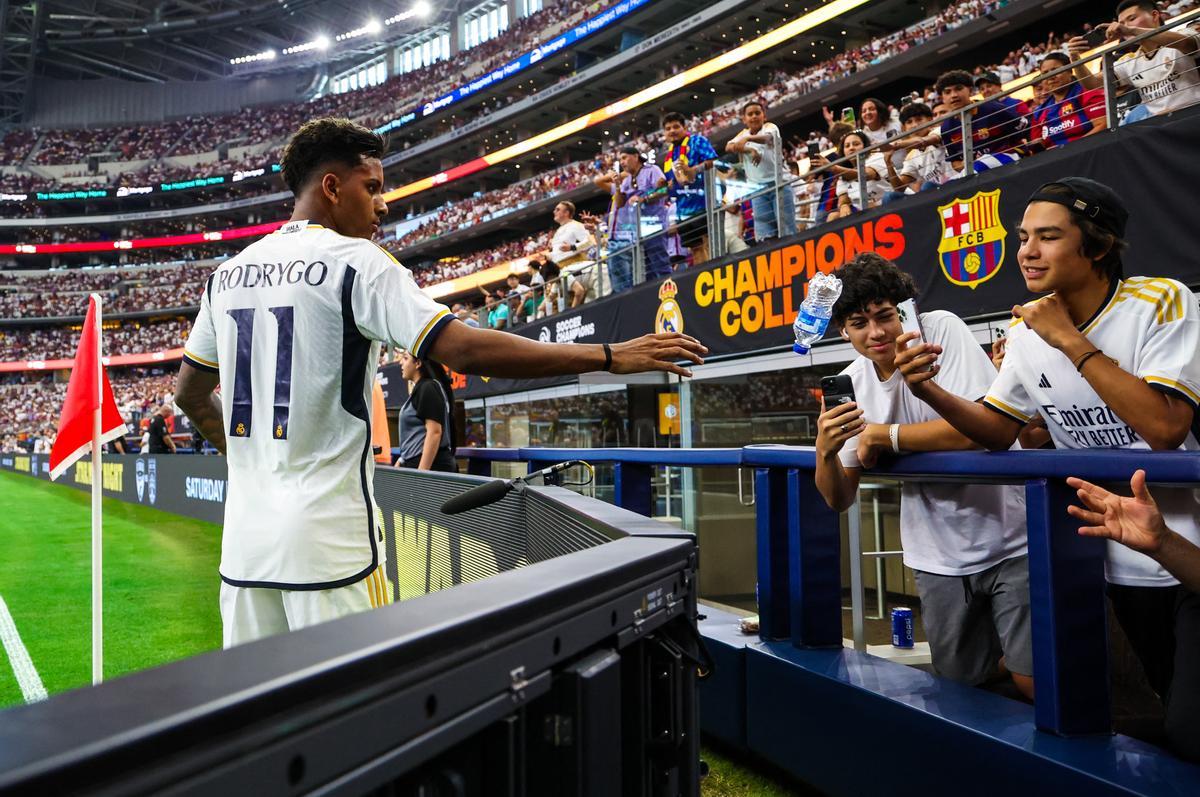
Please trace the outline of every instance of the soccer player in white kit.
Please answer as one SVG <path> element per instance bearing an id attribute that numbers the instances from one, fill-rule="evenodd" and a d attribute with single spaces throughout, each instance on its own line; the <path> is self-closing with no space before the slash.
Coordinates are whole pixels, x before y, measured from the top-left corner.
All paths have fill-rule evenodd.
<path id="1" fill-rule="evenodd" d="M 1045 297 L 1014 308 L 1006 355 L 997 377 L 980 403 L 960 399 L 937 386 L 928 367 L 937 360 L 942 348 L 925 343 L 910 347 L 898 344 L 896 363 L 914 393 L 964 435 L 992 450 L 1008 448 L 1026 422 L 1040 414 L 1057 449 L 1123 448 L 1147 451 L 1168 450 L 1200 451 L 1196 422 L 1200 398 L 1200 313 L 1194 293 L 1172 278 L 1123 277 L 1122 255 L 1128 211 L 1109 187 L 1086 178 L 1068 177 L 1043 185 L 1030 198 L 1021 223 L 1018 260 L 1028 290 Z M 1106 576 L 1112 606 L 1154 689 L 1165 702 L 1167 740 L 1178 753 L 1200 759 L 1195 731 L 1200 685 L 1200 596 L 1184 587 L 1153 558 L 1112 541 L 1107 544 Z M 1193 489 L 1156 489 L 1158 505 L 1169 526 L 1192 544 L 1200 543 L 1200 492 Z"/>
<path id="2" fill-rule="evenodd" d="M 388 210 L 383 198 L 382 137 L 345 119 L 319 119 L 303 125 L 286 147 L 281 159 L 283 176 L 296 198 L 291 221 L 220 265 L 205 283 L 195 324 L 187 342 L 176 388 L 176 401 L 208 441 L 228 456 L 228 486 L 220 568 L 223 635 L 226 647 L 389 603 L 382 538 L 373 498 L 370 397 L 381 342 L 405 349 L 419 359 L 430 356 L 460 372 L 523 378 L 609 370 L 619 373 L 659 370 L 688 375 L 676 361 L 700 362 L 705 347 L 686 335 L 651 335 L 612 345 L 548 344 L 497 331 L 469 328 L 418 288 L 410 272 L 373 241 Z"/>

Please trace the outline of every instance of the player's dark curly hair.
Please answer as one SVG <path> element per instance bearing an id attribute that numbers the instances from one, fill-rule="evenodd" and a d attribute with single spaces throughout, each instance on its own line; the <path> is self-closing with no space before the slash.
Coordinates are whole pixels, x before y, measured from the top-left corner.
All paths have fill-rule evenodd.
<path id="1" fill-rule="evenodd" d="M 362 157 L 381 158 L 387 147 L 382 136 L 345 118 L 323 118 L 308 121 L 294 134 L 284 149 L 280 161 L 283 178 L 292 193 L 298 195 L 321 167 L 331 163 L 337 163 L 351 168 L 360 165 Z"/>
<path id="2" fill-rule="evenodd" d="M 912 277 L 890 261 L 874 252 L 863 252 L 836 270 L 835 274 L 842 282 L 842 292 L 833 309 L 832 322 L 840 328 L 849 316 L 858 312 L 865 312 L 870 304 L 885 301 L 897 304 L 915 296 L 916 288 Z"/>
<path id="3" fill-rule="evenodd" d="M 1093 260 L 1093 269 L 1111 280 L 1123 279 L 1123 265 L 1122 256 L 1129 246 L 1127 241 L 1078 211 L 1068 208 L 1070 217 L 1081 232 L 1081 253 L 1086 257 Z M 1066 186 L 1050 183 L 1039 190 L 1046 193 L 1074 197 L 1072 190 Z"/>

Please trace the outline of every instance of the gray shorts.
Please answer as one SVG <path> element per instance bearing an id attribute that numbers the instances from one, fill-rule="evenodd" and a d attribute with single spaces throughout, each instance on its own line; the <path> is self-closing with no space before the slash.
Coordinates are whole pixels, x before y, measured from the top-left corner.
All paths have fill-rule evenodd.
<path id="1" fill-rule="evenodd" d="M 972 685 L 978 685 L 996 673 L 998 660 L 1003 654 L 1008 671 L 1032 677 L 1033 671 L 1028 566 L 1027 556 L 1021 555 L 1001 562 L 981 572 L 965 576 L 944 576 L 921 571 L 914 571 L 922 612 L 923 623 L 930 646 L 933 665 L 939 675 Z"/>

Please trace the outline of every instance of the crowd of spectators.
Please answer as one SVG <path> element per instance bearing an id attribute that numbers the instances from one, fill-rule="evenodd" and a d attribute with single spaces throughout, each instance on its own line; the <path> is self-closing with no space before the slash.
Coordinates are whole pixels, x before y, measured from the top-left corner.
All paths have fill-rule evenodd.
<path id="1" fill-rule="evenodd" d="M 65 326 L 33 327 L 0 327 L 0 362 L 35 361 L 73 358 L 79 339 L 79 329 Z M 177 318 L 164 321 L 147 322 L 129 321 L 104 330 L 104 356 L 112 356 L 159 352 L 182 347 L 191 326 L 190 320 Z"/>
<path id="2" fill-rule="evenodd" d="M 784 102 L 825 87 L 846 75 L 884 61 L 1007 4 L 1008 0 L 962 0 L 932 17 L 898 32 L 877 38 L 860 48 L 853 49 L 796 72 L 778 72 L 771 83 L 761 87 L 752 95 L 736 99 L 690 119 L 687 129 L 709 137 L 738 124 L 741 106 L 749 99 L 756 98 L 768 106 Z M 572 189 L 590 181 L 591 177 L 608 169 L 612 163 L 612 153 L 605 153 L 591 160 L 572 163 L 544 172 L 536 177 L 469 199 L 447 204 L 432 212 L 429 218 L 397 240 L 395 246 L 400 250 L 415 243 L 477 224 L 528 204 Z M 635 147 L 644 152 L 656 151 L 661 145 L 659 130 L 639 135 L 615 138 L 615 143 Z M 1024 59 L 1024 63 L 1036 63 L 1036 55 L 1025 55 L 1031 50 L 1041 51 L 1042 44 L 1031 44 L 1011 56 Z M 792 155 L 798 155 L 804 143 L 794 143 Z"/>
<path id="3" fill-rule="evenodd" d="M 20 164 L 26 158 L 36 142 L 40 134 L 39 130 L 35 128 L 17 128 L 9 131 L 0 136 L 0 164 Z"/>
<path id="4" fill-rule="evenodd" d="M 32 452 L 48 452 L 54 436 L 67 385 L 48 376 L 31 377 L 22 373 L 16 380 L 0 382 L 0 451 L 5 453 Z M 152 414 L 155 408 L 173 400 L 175 373 L 162 373 L 161 369 L 127 368 L 109 370 L 109 376 L 118 408 L 133 434 L 142 420 Z"/>
<path id="5" fill-rule="evenodd" d="M 583 185 L 589 185 L 595 172 L 612 164 L 610 158 L 599 156 L 596 160 L 577 162 L 539 174 L 523 181 L 473 197 L 443 205 L 434 211 L 417 226 L 388 245 L 400 251 L 414 244 L 458 230 L 468 228 L 517 210 L 532 203 L 571 191 Z"/>
<path id="6" fill-rule="evenodd" d="M 780 74 L 754 94 L 768 107 L 824 87 L 844 74 L 868 68 L 1005 4 L 1006 0 L 964 0 L 921 22 L 793 74 Z M 498 190 L 441 206 L 389 246 L 403 258 L 404 249 L 418 242 L 479 224 L 535 202 L 572 190 L 610 168 L 609 155 L 602 154 L 591 160 L 567 164 Z M 1031 42 L 1011 52 L 999 63 L 977 65 L 973 72 L 985 94 L 992 80 L 995 86 L 1037 70 L 1047 55 L 1065 48 L 1068 37 L 1050 33 L 1044 41 Z M 440 282 L 519 257 L 544 243 L 536 238 L 515 241 L 447 263 L 439 263 L 417 274 L 422 285 Z M 868 98 L 861 105 L 861 119 L 869 138 L 897 136 L 900 126 L 901 106 L 922 99 L 935 116 L 947 110 L 933 86 L 893 104 Z M 688 120 L 688 130 L 711 136 L 723 136 L 737 125 L 746 96 Z M 882 170 L 873 174 L 872 204 L 883 200 L 885 194 L 900 195 L 926 184 L 896 186 Z M 638 135 L 624 143 L 647 153 L 656 153 L 662 144 L 659 130 Z M 812 132 L 807 138 L 827 150 L 844 142 L 841 134 L 834 140 L 835 121 L 829 112 L 830 129 Z M 805 159 L 806 139 L 794 135 L 787 144 L 784 161 L 793 165 Z M 800 202 L 814 199 L 821 187 L 813 178 L 795 183 Z M 1171 14 L 1183 13 L 1195 3 L 1181 0 L 1168 9 Z M 199 229 L 206 223 L 194 220 L 175 223 Z M 959 174 L 951 168 L 940 174 L 940 182 Z M 904 161 L 903 152 L 894 157 L 898 169 Z M 62 233 L 97 234 L 57 228 Z M 165 301 L 167 297 L 154 293 L 152 301 Z M 825 217 L 815 219 L 802 211 L 801 217 L 823 222 Z M 852 203 L 841 212 L 860 210 Z M 868 118 L 869 105 L 878 110 Z M 846 154 L 839 145 L 837 154 Z"/>
<path id="7" fill-rule="evenodd" d="M 76 269 L 60 271 L 47 275 L 23 277 L 19 271 L 0 275 L 0 318 L 35 318 L 80 316 L 86 312 L 89 292 L 99 292 L 102 296 L 106 314 L 121 313 L 196 306 L 201 287 L 215 266 L 213 261 L 140 269 L 93 271 Z"/>
<path id="8" fill-rule="evenodd" d="M 101 154 L 111 161 L 151 161 L 149 165 L 110 177 L 100 175 L 87 182 L 72 181 L 72 188 L 141 185 L 255 168 L 277 161 L 279 148 L 234 162 L 220 162 L 182 169 L 161 162 L 161 158 L 210 152 L 222 145 L 281 143 L 303 122 L 317 116 L 337 115 L 353 118 L 373 127 L 384 124 L 400 113 L 442 95 L 477 76 L 497 68 L 561 31 L 569 20 L 594 14 L 611 4 L 611 0 L 563 0 L 514 22 L 500 35 L 452 57 L 394 77 L 381 84 L 345 93 L 330 93 L 310 101 L 265 107 L 248 107 L 234 114 L 193 116 L 162 123 L 41 131 L 29 130 L 11 132 L 0 143 L 0 165 L 19 165 L 37 143 L 32 162 L 41 165 L 82 163 L 89 155 Z M 8 174 L 0 178 L 0 192 L 27 192 L 61 187 L 59 181 L 30 174 Z M 84 174 L 75 172 L 63 177 L 80 178 Z"/>

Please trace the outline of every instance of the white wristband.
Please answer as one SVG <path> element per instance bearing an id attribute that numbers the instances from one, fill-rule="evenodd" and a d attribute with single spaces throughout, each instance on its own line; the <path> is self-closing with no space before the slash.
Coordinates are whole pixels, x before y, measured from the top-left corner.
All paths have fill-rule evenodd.
<path id="1" fill-rule="evenodd" d="M 899 431 L 900 425 L 895 423 L 894 423 L 889 426 L 889 438 L 893 452 L 900 453 L 899 440 Z"/>

